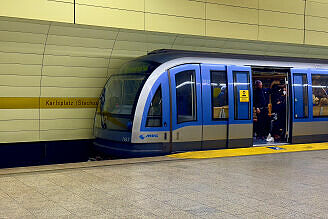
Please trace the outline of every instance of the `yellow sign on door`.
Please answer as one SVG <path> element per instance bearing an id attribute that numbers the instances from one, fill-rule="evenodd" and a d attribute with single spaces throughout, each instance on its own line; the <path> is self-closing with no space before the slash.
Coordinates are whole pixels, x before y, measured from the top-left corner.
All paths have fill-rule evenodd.
<path id="1" fill-rule="evenodd" d="M 240 90 L 240 102 L 249 102 L 249 91 L 247 90 Z"/>

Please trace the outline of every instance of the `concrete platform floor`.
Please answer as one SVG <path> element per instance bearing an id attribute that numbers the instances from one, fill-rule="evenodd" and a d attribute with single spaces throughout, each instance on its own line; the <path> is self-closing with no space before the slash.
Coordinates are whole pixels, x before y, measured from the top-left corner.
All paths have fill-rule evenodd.
<path id="1" fill-rule="evenodd" d="M 0 218 L 170 218 L 328 218 L 328 150 L 246 156 L 205 159 L 184 159 L 164 158 L 156 161 L 124 164 L 123 162 L 105 166 L 77 168 L 60 170 L 50 170 L 37 172 L 4 174 L 0 175 Z"/>

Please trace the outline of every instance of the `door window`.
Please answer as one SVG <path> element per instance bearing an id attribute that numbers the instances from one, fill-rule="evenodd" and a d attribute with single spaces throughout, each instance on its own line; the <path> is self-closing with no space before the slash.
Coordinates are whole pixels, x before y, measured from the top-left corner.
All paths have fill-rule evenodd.
<path id="1" fill-rule="evenodd" d="M 313 74 L 312 77 L 312 86 L 313 112 L 313 116 L 316 117 L 327 117 L 328 115 L 328 75 Z"/>
<path id="2" fill-rule="evenodd" d="M 154 96 L 152 100 L 148 111 L 146 123 L 146 127 L 161 127 L 162 125 L 162 91 L 161 86 L 159 86 L 156 91 Z"/>
<path id="3" fill-rule="evenodd" d="M 212 119 L 214 120 L 227 119 L 229 114 L 228 109 L 229 111 L 228 102 L 228 98 L 227 79 L 227 75 L 226 71 L 211 71 L 211 92 L 212 112 Z"/>
<path id="4" fill-rule="evenodd" d="M 295 118 L 307 118 L 308 116 L 308 84 L 307 75 L 305 74 L 294 74 L 293 77 L 293 81 L 294 81 L 293 85 L 295 98 L 294 97 L 294 101 L 295 115 L 294 113 Z"/>
<path id="5" fill-rule="evenodd" d="M 243 71 L 234 71 L 233 73 L 234 83 L 233 81 L 234 91 L 234 116 L 235 120 L 250 120 L 251 116 L 250 115 L 250 85 L 249 72 Z"/>
<path id="6" fill-rule="evenodd" d="M 189 122 L 190 121 L 195 121 L 197 120 L 196 103 L 197 98 L 196 93 L 196 78 L 195 71 L 193 70 L 186 70 L 188 71 L 183 71 L 178 73 L 175 75 L 176 89 L 176 93 L 177 115 L 177 123 Z"/>

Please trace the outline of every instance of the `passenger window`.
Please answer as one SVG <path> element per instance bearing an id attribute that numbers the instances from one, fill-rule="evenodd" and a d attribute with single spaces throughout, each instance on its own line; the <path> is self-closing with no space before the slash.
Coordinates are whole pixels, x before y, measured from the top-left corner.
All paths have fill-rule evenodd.
<path id="1" fill-rule="evenodd" d="M 212 119 L 215 120 L 223 119 L 227 119 L 229 115 L 228 97 L 227 80 L 227 75 L 225 71 L 211 71 L 211 91 L 212 111 Z"/>
<path id="2" fill-rule="evenodd" d="M 316 117 L 327 117 L 328 115 L 328 94 L 327 96 L 328 90 L 328 75 L 324 75 L 314 74 L 316 75 L 312 75 L 312 88 L 313 108 L 313 116 Z"/>
<path id="3" fill-rule="evenodd" d="M 197 120 L 196 111 L 196 84 L 195 71 L 193 70 L 189 70 L 187 71 L 183 71 L 175 75 L 176 87 L 176 94 L 177 116 L 177 122 L 180 123 L 191 121 L 195 121 Z"/>
<path id="4" fill-rule="evenodd" d="M 308 116 L 308 84 L 307 75 L 305 74 L 294 74 L 293 78 L 294 84 L 293 82 L 294 93 L 295 99 L 294 100 L 295 118 L 307 118 Z"/>
<path id="5" fill-rule="evenodd" d="M 148 111 L 146 123 L 146 127 L 161 127 L 162 125 L 162 93 L 161 86 L 159 86 L 155 93 L 152 100 Z"/>
<path id="6" fill-rule="evenodd" d="M 248 120 L 251 118 L 250 109 L 250 83 L 249 72 L 245 71 L 241 71 L 241 72 L 234 71 L 233 73 L 234 83 L 233 81 L 234 91 L 234 108 L 235 106 L 234 116 L 235 120 Z"/>

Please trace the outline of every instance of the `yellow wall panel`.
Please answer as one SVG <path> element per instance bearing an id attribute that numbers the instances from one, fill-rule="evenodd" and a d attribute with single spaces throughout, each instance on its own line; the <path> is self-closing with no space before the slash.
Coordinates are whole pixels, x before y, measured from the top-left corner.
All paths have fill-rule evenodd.
<path id="1" fill-rule="evenodd" d="M 10 120 L 8 121 L 0 121 L 0 132 L 4 132 L 19 131 L 29 131 L 27 130 L 34 131 L 38 131 L 39 129 L 39 120 Z"/>
<path id="2" fill-rule="evenodd" d="M 259 8 L 261 9 L 273 11 L 288 12 L 300 14 L 303 14 L 304 12 L 305 1 L 303 0 L 259 0 Z"/>
<path id="3" fill-rule="evenodd" d="M 0 87 L 0 97 L 38 97 L 40 94 L 40 88 L 38 87 L 13 87 L 4 86 Z"/>
<path id="4" fill-rule="evenodd" d="M 44 44 L 46 37 L 46 35 L 44 34 L 27 33 L 17 32 L 4 31 L 0 31 L 0 41 L 13 42 L 31 43 L 40 44 Z"/>
<path id="5" fill-rule="evenodd" d="M 272 26 L 293 28 L 302 29 L 304 28 L 304 16 L 302 15 L 291 14 L 285 13 L 266 11 L 261 11 L 263 10 L 259 11 L 259 24 L 262 25 Z"/>
<path id="6" fill-rule="evenodd" d="M 168 15 L 173 15 L 189 17 L 194 18 L 198 18 L 205 19 L 205 3 L 203 2 L 194 1 L 186 0 L 178 0 L 180 1 L 172 0 L 145 0 L 145 8 L 146 12 L 152 13 L 156 13 Z"/>
<path id="7" fill-rule="evenodd" d="M 73 140 L 80 139 L 89 139 L 93 138 L 93 129 L 78 129 L 74 130 L 53 130 L 41 131 L 40 134 L 40 140 L 43 141 L 62 140 L 68 140 L 75 139 Z"/>
<path id="8" fill-rule="evenodd" d="M 282 28 L 270 27 L 260 26 L 259 29 L 259 40 L 268 41 L 278 42 L 295 43 L 299 43 L 299 44 L 303 43 L 303 30 L 301 30 Z"/>
<path id="9" fill-rule="evenodd" d="M 5 0 L 7 1 L 2 0 L 0 10 L 0 16 L 15 17 L 31 19 L 45 20 L 62 22 L 66 22 L 73 23 L 73 4 L 54 1 L 42 0 L 31 0 L 27 1 L 15 0 Z"/>
<path id="10" fill-rule="evenodd" d="M 207 0 L 205 1 L 209 3 L 220 4 L 229 5 L 241 7 L 254 8 L 258 8 L 258 0 L 246 0 L 248 1 L 242 0 Z M 211 7 L 211 6 L 212 5 L 208 6 Z"/>
<path id="11" fill-rule="evenodd" d="M 9 64 L 9 63 L 18 64 L 40 64 L 38 65 L 42 64 L 42 55 L 32 54 L 14 53 L 10 53 L 0 52 L 0 63 Z"/>
<path id="12" fill-rule="evenodd" d="M 40 112 L 40 116 L 41 120 L 46 119 L 66 119 L 64 118 L 71 119 L 92 119 L 94 118 L 96 109 L 94 108 L 85 108 L 81 109 L 75 108 L 77 109 L 41 109 Z"/>
<path id="13" fill-rule="evenodd" d="M 91 119 L 80 118 L 78 119 L 71 119 L 73 118 L 67 119 L 69 118 L 62 119 L 56 118 L 58 119 L 54 119 L 44 120 L 46 119 L 40 120 L 40 130 L 45 130 L 64 129 L 91 129 L 93 126 L 93 118 Z M 0 123 L 1 125 L 1 120 Z"/>
<path id="14" fill-rule="evenodd" d="M 23 21 L 18 19 L 16 20 L 12 18 L 6 19 L 4 16 L 1 21 L 0 19 L 0 30 L 10 31 L 17 32 L 31 33 L 42 34 L 47 34 L 49 28 L 49 24 L 47 22 L 41 21 L 31 21 L 25 20 Z"/>
<path id="15" fill-rule="evenodd" d="M 59 45 L 63 46 L 82 47 L 86 47 L 95 48 L 93 47 L 102 48 L 112 48 L 113 44 L 114 44 L 114 40 L 98 39 L 89 38 L 85 37 L 77 37 L 65 36 L 53 35 L 49 35 L 47 42 L 47 45 Z"/>
<path id="16" fill-rule="evenodd" d="M 100 26 L 133 29 L 140 30 L 144 30 L 144 12 L 127 11 L 115 9 L 97 7 L 82 5 L 76 5 L 76 23 L 81 24 Z"/>
<path id="17" fill-rule="evenodd" d="M 309 1 L 308 0 L 307 5 L 306 15 L 316 16 L 323 17 L 328 17 L 327 10 L 328 12 L 328 1 L 325 2 L 327 3 L 321 3 L 317 1 Z"/>
<path id="18" fill-rule="evenodd" d="M 44 46 L 44 44 L 36 44 L 26 43 L 8 42 L 1 42 L 0 40 L 0 51 L 3 52 L 9 52 L 24 53 L 43 54 Z"/>
<path id="19" fill-rule="evenodd" d="M 188 34 L 195 35 L 205 35 L 205 21 L 200 19 L 187 18 L 172 16 L 160 15 L 154 14 L 150 14 L 146 13 L 146 19 L 145 23 L 146 27 L 146 30 L 151 31 L 165 32 L 174 33 Z"/>
<path id="20" fill-rule="evenodd" d="M 131 58 L 121 57 L 117 57 L 113 56 L 110 61 L 109 68 L 120 68 L 122 64 L 126 63 L 128 61 L 133 59 Z M 115 52 L 115 51 L 116 50 L 112 51 Z"/>
<path id="21" fill-rule="evenodd" d="M 94 48 L 87 47 L 63 46 L 51 45 L 47 45 L 46 49 L 45 54 L 62 55 L 76 56 L 95 57 L 109 57 L 111 53 L 111 49 L 101 48 L 92 47 Z"/>
<path id="22" fill-rule="evenodd" d="M 108 65 L 108 60 L 109 59 L 100 57 L 101 58 L 82 57 L 64 56 L 46 55 L 44 58 L 44 65 L 56 65 L 67 66 L 96 67 L 107 67 Z M 0 54 L 1 56 L 1 52 Z"/>
<path id="23" fill-rule="evenodd" d="M 322 32 L 310 31 L 306 31 L 305 43 L 308 44 L 313 45 L 328 46 L 328 33 Z"/>
<path id="24" fill-rule="evenodd" d="M 38 120 L 39 118 L 39 109 L 0 109 L 0 120 L 25 120 L 23 119 Z"/>
<path id="25" fill-rule="evenodd" d="M 0 64 L 0 74 L 7 75 L 40 75 L 41 73 L 41 65 L 31 65 L 13 64 Z"/>
<path id="26" fill-rule="evenodd" d="M 76 0 L 76 3 L 79 4 L 91 5 L 96 6 L 105 7 L 122 9 L 129 10 L 143 11 L 144 9 L 144 0 Z"/>
<path id="27" fill-rule="evenodd" d="M 6 86 L 25 87 L 39 87 L 40 85 L 40 76 L 27 76 L 9 75 L 0 75 L 0 86 Z M 19 89 L 18 87 L 17 89 Z"/>
<path id="28" fill-rule="evenodd" d="M 75 88 L 73 87 L 80 88 L 86 88 L 84 89 L 91 88 L 101 88 L 104 86 L 106 79 L 102 78 L 89 78 L 69 77 L 50 77 L 44 76 L 42 79 L 42 87 L 62 87 Z"/>
<path id="29" fill-rule="evenodd" d="M 61 88 L 59 89 L 55 87 L 42 87 L 41 90 L 41 96 L 44 97 L 99 97 L 101 92 L 102 88 Z M 1 91 L 1 87 L 0 90 Z"/>
<path id="30" fill-rule="evenodd" d="M 4 143 L 21 142 L 28 142 L 39 141 L 39 131 L 15 131 L 11 132 L 0 132 L 0 143 Z"/>
<path id="31" fill-rule="evenodd" d="M 107 73 L 107 66 L 102 68 L 97 68 L 79 67 L 59 66 L 44 66 L 43 69 L 43 75 L 48 76 L 55 76 L 59 77 L 63 76 L 70 77 L 99 77 L 103 78 L 106 77 Z M 0 73 L 1 71 L 1 64 L 0 66 Z"/>
<path id="32" fill-rule="evenodd" d="M 258 27 L 257 25 L 240 24 L 234 23 L 215 21 L 206 21 L 206 35 L 209 36 L 216 37 L 233 38 L 246 39 L 255 40 L 257 39 Z"/>
<path id="33" fill-rule="evenodd" d="M 148 44 L 144 51 L 140 51 L 134 50 L 135 51 L 127 50 L 114 50 L 112 54 L 112 56 L 116 57 L 133 58 L 141 56 L 146 55 L 148 50 Z"/>
<path id="34" fill-rule="evenodd" d="M 157 43 L 162 44 L 162 43 L 171 45 L 174 41 L 176 36 L 175 35 L 175 34 L 162 33 L 150 32 L 144 32 L 138 31 L 138 32 L 130 30 L 121 30 L 118 35 L 116 43 L 120 41 L 136 42 L 153 43 Z"/>
<path id="35" fill-rule="evenodd" d="M 319 31 L 323 31 L 328 32 L 328 19 L 326 18 L 321 18 L 317 17 L 307 16 L 306 19 L 306 29 L 308 30 Z"/>
<path id="36" fill-rule="evenodd" d="M 257 24 L 258 22 L 258 10 L 254 9 L 235 7 L 222 5 L 212 4 L 208 7 L 207 8 L 206 19 L 224 21 L 236 22 L 241 23 Z"/>

